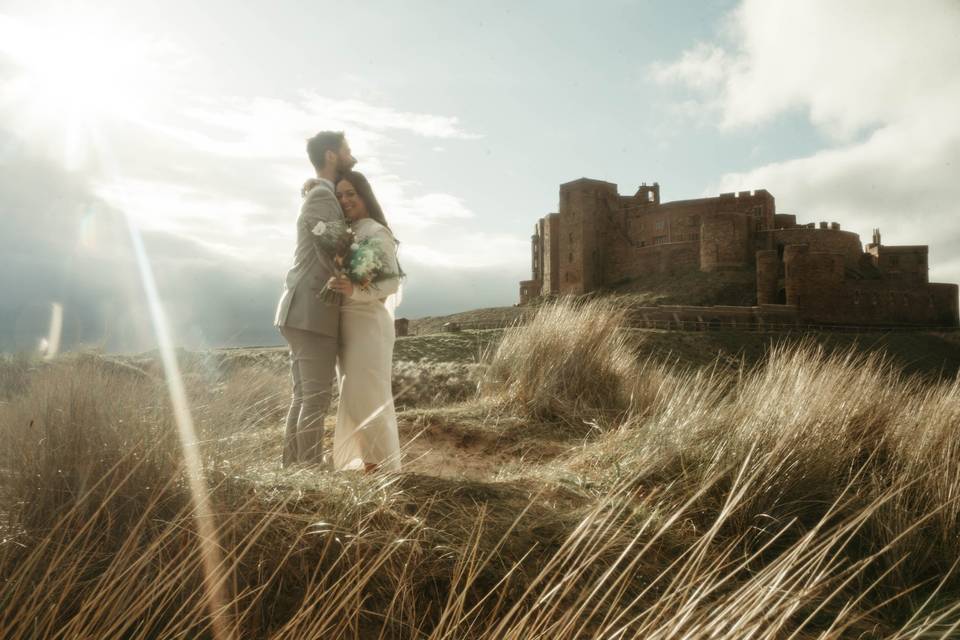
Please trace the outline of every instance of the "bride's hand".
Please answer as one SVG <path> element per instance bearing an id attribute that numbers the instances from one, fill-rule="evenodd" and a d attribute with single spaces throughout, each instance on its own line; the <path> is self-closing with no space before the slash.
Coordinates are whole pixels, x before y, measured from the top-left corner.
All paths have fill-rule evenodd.
<path id="1" fill-rule="evenodd" d="M 331 277 L 328 281 L 327 286 L 332 290 L 336 292 L 341 293 L 347 297 L 351 297 L 353 292 L 353 283 L 345 276 L 341 276 L 337 277 Z"/>
<path id="2" fill-rule="evenodd" d="M 306 179 L 303 185 L 301 191 L 301 196 L 306 197 L 310 190 L 320 183 L 320 179 L 313 177 Z"/>

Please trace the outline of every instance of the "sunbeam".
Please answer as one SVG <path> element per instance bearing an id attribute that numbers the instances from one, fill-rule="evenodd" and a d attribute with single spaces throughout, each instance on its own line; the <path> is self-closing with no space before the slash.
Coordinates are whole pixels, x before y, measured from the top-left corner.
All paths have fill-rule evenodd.
<path id="1" fill-rule="evenodd" d="M 119 25 L 87 14 L 31 23 L 0 16 L 0 53 L 13 63 L 13 78 L 0 89 L 0 108 L 14 118 L 23 135 L 45 137 L 63 145 L 59 156 L 67 168 L 91 161 L 118 185 L 125 183 L 102 127 L 125 120 L 141 120 L 152 96 L 163 89 L 147 60 L 158 51 L 155 43 L 139 38 Z M 174 340 L 134 212 L 123 211 L 130 241 L 163 364 L 168 391 L 177 426 L 194 507 L 194 513 L 203 559 L 205 586 L 213 636 L 218 640 L 233 637 L 226 615 L 226 584 L 195 426 L 175 352 Z M 49 335 L 41 345 L 45 357 L 52 358 L 59 350 L 64 310 L 60 304 L 53 304 Z M 89 217 L 80 224 L 80 247 L 94 243 Z"/>

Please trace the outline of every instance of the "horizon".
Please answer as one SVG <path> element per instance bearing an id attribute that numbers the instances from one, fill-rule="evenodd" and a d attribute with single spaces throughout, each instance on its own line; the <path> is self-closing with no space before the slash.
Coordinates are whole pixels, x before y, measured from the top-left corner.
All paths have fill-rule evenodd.
<path id="1" fill-rule="evenodd" d="M 960 56 L 960 6 L 947 0 L 914 6 L 871 3 L 710 2 L 685 4 L 612 0 L 590 7 L 576 2 L 485 5 L 369 2 L 352 6 L 284 1 L 259 10 L 218 1 L 199 7 L 179 0 L 160 6 L 104 0 L 87 6 L 13 0 L 0 11 L 0 247 L 7 258 L 0 279 L 0 351 L 36 350 L 60 307 L 64 350 L 86 345 L 129 354 L 157 348 L 132 231 L 140 234 L 175 344 L 191 349 L 283 344 L 271 321 L 292 251 L 300 185 L 312 172 L 304 150 L 305 139 L 322 129 L 344 130 L 401 243 L 400 258 L 409 276 L 398 316 L 416 318 L 518 303 L 518 283 L 530 277 L 530 234 L 538 218 L 556 210 L 559 185 L 583 177 L 615 183 L 623 194 L 642 183 L 660 183 L 663 202 L 715 196 L 721 192 L 768 189 L 779 210 L 804 221 L 835 220 L 865 241 L 876 227 L 892 245 L 930 245 L 930 282 L 960 282 L 960 227 L 955 222 L 960 186 L 954 178 L 960 157 L 960 74 L 950 64 Z"/>

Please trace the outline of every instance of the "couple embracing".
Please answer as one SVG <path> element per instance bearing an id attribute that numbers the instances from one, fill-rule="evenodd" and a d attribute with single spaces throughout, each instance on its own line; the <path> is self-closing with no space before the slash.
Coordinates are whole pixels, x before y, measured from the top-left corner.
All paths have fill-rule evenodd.
<path id="1" fill-rule="evenodd" d="M 403 274 L 396 259 L 397 242 L 365 177 L 351 168 L 356 164 L 343 132 L 323 131 L 307 141 L 307 155 L 317 174 L 303 185 L 303 201 L 297 223 L 297 245 L 274 321 L 289 346 L 293 389 L 284 438 L 283 467 L 302 462 L 333 470 L 400 471 L 400 451 L 391 382 L 394 330 L 393 310 Z M 331 456 L 325 456 L 323 440 L 325 416 L 330 404 L 334 377 L 339 383 L 339 404 Z"/>

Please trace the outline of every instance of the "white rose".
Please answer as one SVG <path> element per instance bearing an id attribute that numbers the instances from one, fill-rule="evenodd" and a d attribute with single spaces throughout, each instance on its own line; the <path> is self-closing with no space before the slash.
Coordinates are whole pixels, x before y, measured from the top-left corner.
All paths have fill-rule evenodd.
<path id="1" fill-rule="evenodd" d="M 324 221 L 319 221 L 312 230 L 312 233 L 319 236 L 324 234 L 326 230 L 327 226 Z"/>
<path id="2" fill-rule="evenodd" d="M 355 243 L 353 243 L 350 248 L 355 251 L 359 249 L 359 244 Z"/>

